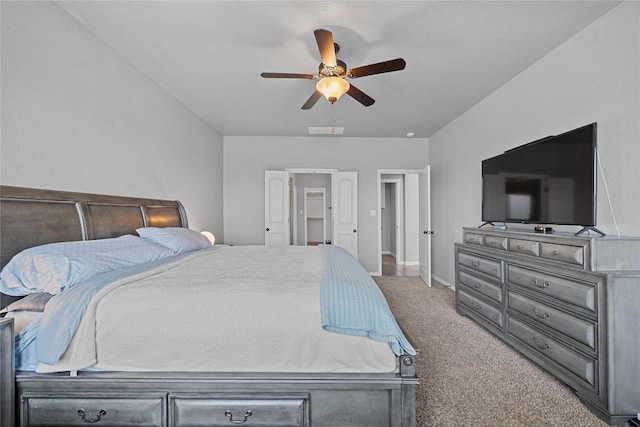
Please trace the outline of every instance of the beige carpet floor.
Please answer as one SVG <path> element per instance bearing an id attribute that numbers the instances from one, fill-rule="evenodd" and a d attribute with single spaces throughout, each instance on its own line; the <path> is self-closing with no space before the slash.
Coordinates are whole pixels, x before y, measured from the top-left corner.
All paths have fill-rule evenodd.
<path id="1" fill-rule="evenodd" d="M 458 315 L 455 310 L 454 291 L 441 286 L 427 287 L 421 279 L 416 277 L 384 277 L 375 277 L 398 321 L 419 349 L 416 368 L 421 382 L 417 387 L 417 426 L 472 426 L 476 427 L 521 426 L 561 426 L 600 427 L 608 425 L 592 414 L 570 389 L 468 318 Z"/>

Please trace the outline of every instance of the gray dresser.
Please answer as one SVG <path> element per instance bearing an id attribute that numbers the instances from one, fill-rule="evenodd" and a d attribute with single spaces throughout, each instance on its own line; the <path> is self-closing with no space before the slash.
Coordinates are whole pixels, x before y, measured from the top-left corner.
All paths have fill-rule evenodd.
<path id="1" fill-rule="evenodd" d="M 463 243 L 455 245 L 456 277 L 456 305 L 459 313 L 470 317 L 571 387 L 594 413 L 610 424 L 622 424 L 640 412 L 640 238 L 612 237 L 577 237 L 570 234 L 541 234 L 525 231 L 500 231 L 466 227 L 463 231 Z"/>

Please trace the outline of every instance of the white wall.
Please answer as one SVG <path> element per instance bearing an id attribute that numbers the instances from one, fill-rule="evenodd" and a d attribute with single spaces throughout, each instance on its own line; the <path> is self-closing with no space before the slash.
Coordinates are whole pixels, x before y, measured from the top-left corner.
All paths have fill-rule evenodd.
<path id="1" fill-rule="evenodd" d="M 640 53 L 640 2 L 630 1 L 621 4 L 534 64 L 522 73 L 459 117 L 430 138 L 429 152 L 432 173 L 433 227 L 433 274 L 443 280 L 454 285 L 453 243 L 462 239 L 462 226 L 478 226 L 481 222 L 481 160 L 499 154 L 505 150 L 551 134 L 557 134 L 593 122 L 598 122 L 598 148 L 615 215 L 621 234 L 640 236 Z M 598 178 L 598 228 L 608 234 L 617 234 L 607 200 L 603 180 Z M 577 231 L 579 227 L 553 227 L 562 231 Z"/>
<path id="2" fill-rule="evenodd" d="M 2 184 L 52 189 L 181 200 L 186 207 L 191 228 L 210 230 L 223 240 L 222 205 L 222 136 L 96 37 L 54 2 L 6 2 L 1 3 L 1 81 L 2 101 L 1 112 L 0 179 Z"/>
<path id="3" fill-rule="evenodd" d="M 224 206 L 225 242 L 232 244 L 264 244 L 264 170 L 282 170 L 289 168 L 328 168 L 358 172 L 358 183 L 359 259 L 368 272 L 377 272 L 377 244 L 378 234 L 377 217 L 369 217 L 369 210 L 377 211 L 378 201 L 378 169 L 422 169 L 427 163 L 427 139 L 384 138 L 286 137 L 240 137 L 224 136 Z"/>

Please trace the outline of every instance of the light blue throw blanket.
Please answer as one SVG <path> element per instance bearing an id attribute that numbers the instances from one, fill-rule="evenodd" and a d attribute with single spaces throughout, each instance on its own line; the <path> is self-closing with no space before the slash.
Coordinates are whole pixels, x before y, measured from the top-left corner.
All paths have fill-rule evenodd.
<path id="1" fill-rule="evenodd" d="M 416 351 L 404 336 L 392 313 L 384 296 L 372 278 L 350 253 L 344 249 L 333 245 L 320 245 L 324 260 L 325 268 L 321 288 L 321 319 L 323 328 L 327 331 L 359 336 L 364 336 L 377 341 L 388 342 L 396 355 L 408 354 L 415 355 Z"/>

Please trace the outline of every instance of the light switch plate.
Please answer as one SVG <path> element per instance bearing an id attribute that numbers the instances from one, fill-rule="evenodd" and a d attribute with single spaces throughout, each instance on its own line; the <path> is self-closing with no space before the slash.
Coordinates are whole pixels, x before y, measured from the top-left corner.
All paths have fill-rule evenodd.
<path id="1" fill-rule="evenodd" d="M 377 211 L 375 210 L 370 210 L 369 212 L 369 216 L 372 217 L 376 217 L 377 215 Z"/>

